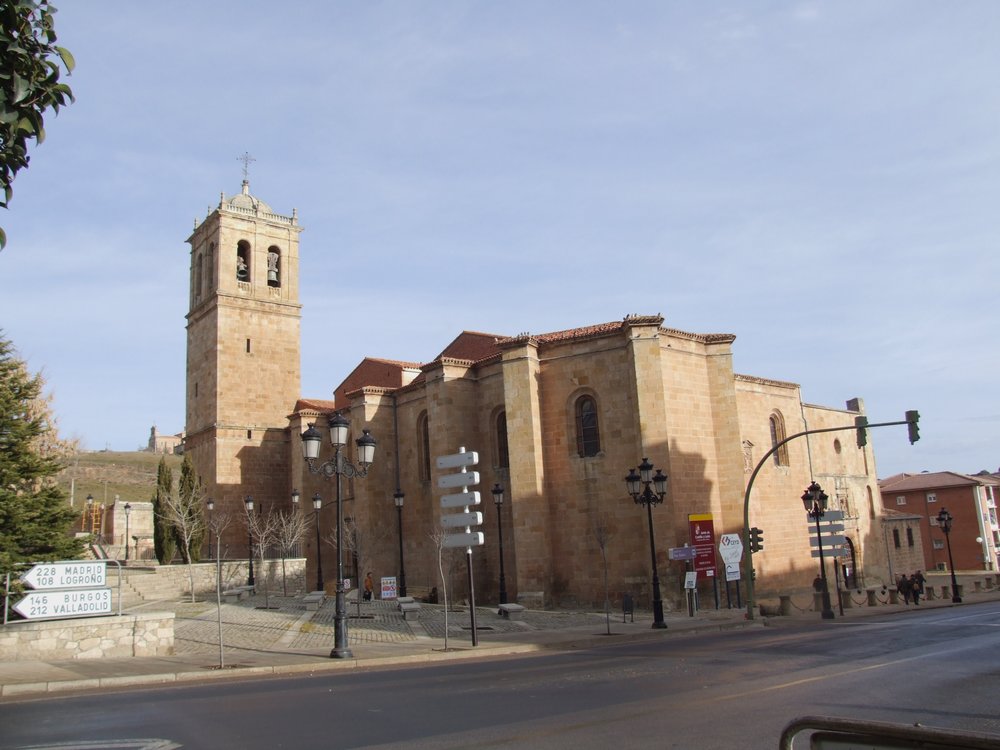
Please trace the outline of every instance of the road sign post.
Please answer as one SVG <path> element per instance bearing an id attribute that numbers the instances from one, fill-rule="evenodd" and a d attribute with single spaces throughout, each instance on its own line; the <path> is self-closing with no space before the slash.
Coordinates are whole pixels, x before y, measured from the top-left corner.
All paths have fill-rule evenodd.
<path id="1" fill-rule="evenodd" d="M 483 517 L 481 512 L 469 510 L 469 506 L 479 505 L 481 501 L 479 491 L 469 491 L 470 486 L 480 484 L 479 473 L 466 467 L 478 465 L 478 453 L 461 447 L 458 453 L 436 458 L 437 469 L 461 469 L 457 473 L 438 476 L 438 487 L 442 489 L 457 489 L 461 491 L 442 496 L 440 500 L 442 509 L 461 509 L 458 513 L 442 515 L 440 523 L 446 532 L 456 528 L 457 533 L 446 533 L 441 543 L 444 548 L 466 548 L 467 573 L 469 592 L 472 642 L 473 647 L 478 645 L 472 563 L 472 547 L 484 545 L 484 534 L 479 531 L 473 531 L 471 527 L 481 525 Z"/>

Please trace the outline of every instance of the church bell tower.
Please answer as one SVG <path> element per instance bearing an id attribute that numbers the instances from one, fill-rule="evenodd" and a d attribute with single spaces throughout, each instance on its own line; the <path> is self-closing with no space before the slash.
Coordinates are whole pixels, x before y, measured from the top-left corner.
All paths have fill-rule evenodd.
<path id="1" fill-rule="evenodd" d="M 241 192 L 231 197 L 222 196 L 217 207 L 197 226 L 190 238 L 190 296 L 187 329 L 185 449 L 219 510 L 242 514 L 244 497 L 251 494 L 259 503 L 284 502 L 288 499 L 289 453 L 288 419 L 300 394 L 300 325 L 298 236 L 301 230 L 294 209 L 291 217 L 278 214 L 250 193 L 248 179 L 244 179 Z"/>

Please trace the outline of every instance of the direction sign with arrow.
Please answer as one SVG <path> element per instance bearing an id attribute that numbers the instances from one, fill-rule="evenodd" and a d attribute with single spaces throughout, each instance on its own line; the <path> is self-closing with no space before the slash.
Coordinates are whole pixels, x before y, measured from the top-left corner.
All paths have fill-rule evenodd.
<path id="1" fill-rule="evenodd" d="M 112 603 L 111 588 L 106 587 L 84 590 L 31 591 L 12 608 L 25 619 L 52 619 L 112 614 Z"/>

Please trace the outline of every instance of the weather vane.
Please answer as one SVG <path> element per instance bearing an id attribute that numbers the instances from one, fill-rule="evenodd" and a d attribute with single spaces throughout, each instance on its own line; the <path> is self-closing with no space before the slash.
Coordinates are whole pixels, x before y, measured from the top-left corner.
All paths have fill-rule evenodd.
<path id="1" fill-rule="evenodd" d="M 244 181 L 248 181 L 248 172 L 250 163 L 252 163 L 257 160 L 248 153 L 249 152 L 244 152 L 244 154 L 236 158 L 243 163 L 243 177 Z"/>

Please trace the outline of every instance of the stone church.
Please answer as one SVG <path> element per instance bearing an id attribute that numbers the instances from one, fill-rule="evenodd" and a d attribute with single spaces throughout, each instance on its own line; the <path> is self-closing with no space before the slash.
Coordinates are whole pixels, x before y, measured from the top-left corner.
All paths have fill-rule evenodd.
<path id="1" fill-rule="evenodd" d="M 613 603 L 630 593 L 639 606 L 650 607 L 651 557 L 647 511 L 628 495 L 624 476 L 646 458 L 669 477 L 664 502 L 652 508 L 657 569 L 666 608 L 682 608 L 685 562 L 671 559 L 670 550 L 692 543 L 692 517 L 711 518 L 716 546 L 721 534 L 742 532 L 746 483 L 759 460 L 786 436 L 812 429 L 851 426 L 865 408 L 858 398 L 839 408 L 803 403 L 798 384 L 734 372 L 734 334 L 684 332 L 668 327 L 660 315 L 643 315 L 542 334 L 461 332 L 423 364 L 367 357 L 324 399 L 300 394 L 299 222 L 295 212 L 283 216 L 252 194 L 245 179 L 240 194 L 223 198 L 191 234 L 190 307 L 187 316 L 186 450 L 219 509 L 229 509 L 237 519 L 226 539 L 230 557 L 246 556 L 247 534 L 241 523 L 244 496 L 253 495 L 257 510 L 290 509 L 293 488 L 303 497 L 301 512 L 313 515 L 311 497 L 320 494 L 321 555 L 311 530 L 304 541 L 310 582 L 321 556 L 325 581 L 334 587 L 336 551 L 329 543 L 336 522 L 335 483 L 307 470 L 300 436 L 312 423 L 325 437 L 321 462 L 333 457 L 325 426 L 335 410 L 350 420 L 349 458 L 354 461 L 354 440 L 366 429 L 378 440 L 375 459 L 366 478 L 343 479 L 344 525 L 365 538 L 364 571 L 345 543 L 345 575 L 356 582 L 370 569 L 376 577 L 400 575 L 401 559 L 410 595 L 440 586 L 435 533 L 440 530 L 441 495 L 435 458 L 465 449 L 478 452 L 485 544 L 472 552 L 477 603 L 498 601 L 501 544 L 508 601 L 534 606 L 602 606 L 606 581 Z M 812 481 L 818 482 L 845 516 L 847 542 L 830 582 L 843 574 L 851 586 L 881 584 L 887 577 L 873 448 L 857 448 L 853 430 L 814 435 L 790 441 L 767 460 L 753 484 L 748 522 L 764 530 L 764 551 L 753 555 L 758 599 L 809 587 L 820 566 L 811 555 L 809 522 L 799 497 Z M 724 565 L 719 559 L 713 570 L 698 573 L 701 606 L 726 587 Z M 459 598 L 466 596 L 465 562 L 450 567 Z M 490 490 L 499 484 L 504 502 L 494 505 Z"/>

